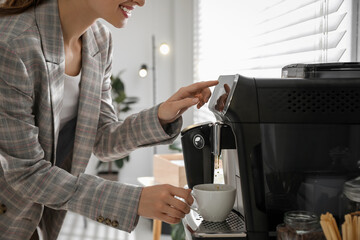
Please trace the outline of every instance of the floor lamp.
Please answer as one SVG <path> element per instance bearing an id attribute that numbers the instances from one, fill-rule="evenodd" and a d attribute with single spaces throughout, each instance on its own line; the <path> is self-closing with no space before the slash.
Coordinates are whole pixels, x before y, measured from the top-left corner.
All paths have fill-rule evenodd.
<path id="1" fill-rule="evenodd" d="M 151 53 L 151 58 L 152 56 L 151 62 L 152 80 L 152 95 L 153 105 L 154 107 L 157 103 L 157 96 L 156 98 L 157 92 L 157 84 L 156 65 L 156 59 L 157 51 L 161 52 L 160 53 L 160 54 L 165 55 L 169 54 L 170 50 L 170 48 L 168 44 L 164 43 L 160 44 L 157 48 L 156 42 L 155 35 L 151 35 L 151 48 L 152 46 Z M 148 74 L 148 68 L 147 64 L 142 64 L 140 69 L 139 72 L 139 76 L 143 78 L 145 78 Z M 156 146 L 153 147 L 155 155 L 157 152 Z"/>

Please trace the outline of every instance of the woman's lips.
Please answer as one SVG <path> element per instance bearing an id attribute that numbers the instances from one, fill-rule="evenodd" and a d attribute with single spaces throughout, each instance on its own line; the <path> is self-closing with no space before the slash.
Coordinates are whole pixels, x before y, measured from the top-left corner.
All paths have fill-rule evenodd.
<path id="1" fill-rule="evenodd" d="M 133 9 L 133 7 L 126 6 L 122 6 L 120 5 L 119 7 L 126 18 L 130 17 L 131 16 L 131 12 Z"/>

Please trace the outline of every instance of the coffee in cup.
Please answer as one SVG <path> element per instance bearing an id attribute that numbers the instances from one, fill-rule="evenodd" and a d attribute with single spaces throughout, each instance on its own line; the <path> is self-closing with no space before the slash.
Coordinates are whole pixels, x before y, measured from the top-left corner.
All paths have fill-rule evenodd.
<path id="1" fill-rule="evenodd" d="M 212 222 L 220 222 L 225 221 L 227 217 L 233 208 L 235 200 L 236 194 L 236 190 L 233 186 L 226 184 L 200 184 L 193 187 L 192 195 L 195 201 L 191 208 L 192 209 L 201 215 L 204 220 Z"/>

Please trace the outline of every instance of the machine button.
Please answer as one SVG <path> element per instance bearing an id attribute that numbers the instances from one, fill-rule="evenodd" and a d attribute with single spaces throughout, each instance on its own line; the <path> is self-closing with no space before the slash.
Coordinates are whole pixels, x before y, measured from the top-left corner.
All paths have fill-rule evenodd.
<path id="1" fill-rule="evenodd" d="M 205 144 L 205 140 L 204 140 L 203 136 L 199 135 L 201 134 L 196 134 L 193 138 L 193 142 L 194 146 L 198 149 L 202 149 L 203 148 Z"/>

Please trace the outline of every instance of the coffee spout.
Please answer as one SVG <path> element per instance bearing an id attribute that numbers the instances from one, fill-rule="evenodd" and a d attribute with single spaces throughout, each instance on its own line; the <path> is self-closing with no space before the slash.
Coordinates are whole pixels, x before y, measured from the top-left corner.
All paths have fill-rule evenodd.
<path id="1" fill-rule="evenodd" d="M 215 122 L 211 127 L 211 137 L 210 141 L 211 147 L 211 152 L 214 157 L 214 159 L 219 159 L 222 151 L 222 149 L 234 149 L 236 148 L 235 143 L 235 139 L 232 130 L 230 126 L 221 122 Z"/>
<path id="2" fill-rule="evenodd" d="M 212 152 L 215 158 L 216 159 L 220 157 L 221 151 L 221 131 L 222 123 L 217 122 L 213 124 L 212 139 Z"/>

